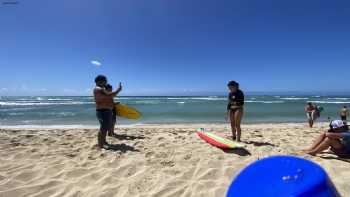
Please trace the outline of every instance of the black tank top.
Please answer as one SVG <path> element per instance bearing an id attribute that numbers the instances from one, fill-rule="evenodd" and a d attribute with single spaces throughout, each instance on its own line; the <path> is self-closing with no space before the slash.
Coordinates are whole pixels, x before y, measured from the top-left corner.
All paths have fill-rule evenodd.
<path id="1" fill-rule="evenodd" d="M 231 109 L 232 106 L 242 107 L 244 104 L 244 94 L 239 88 L 237 91 L 233 93 L 231 91 L 228 96 L 228 101 L 227 110 Z"/>

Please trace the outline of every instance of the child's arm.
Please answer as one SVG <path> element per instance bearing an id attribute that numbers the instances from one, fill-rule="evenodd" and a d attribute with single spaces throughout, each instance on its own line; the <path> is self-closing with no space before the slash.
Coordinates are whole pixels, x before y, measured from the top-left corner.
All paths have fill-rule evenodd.
<path id="1" fill-rule="evenodd" d="M 117 96 L 117 95 L 122 89 L 121 83 L 119 83 L 119 86 L 117 90 L 113 92 L 114 91 L 110 92 L 105 89 L 102 89 L 102 91 L 105 95 L 114 97 Z"/>
<path id="2" fill-rule="evenodd" d="M 122 86 L 120 82 L 118 88 L 115 92 L 117 96 L 119 93 L 120 92 L 122 91 Z"/>

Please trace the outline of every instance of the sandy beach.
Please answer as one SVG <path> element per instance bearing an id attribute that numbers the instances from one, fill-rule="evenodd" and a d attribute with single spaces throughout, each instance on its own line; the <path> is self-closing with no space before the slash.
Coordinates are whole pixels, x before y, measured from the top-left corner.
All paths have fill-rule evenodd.
<path id="1" fill-rule="evenodd" d="M 97 129 L 83 128 L 0 128 L 0 197 L 79 196 L 112 196 L 125 197 L 129 196 L 142 197 L 193 196 L 220 197 L 224 196 L 231 181 L 243 168 L 252 162 L 271 155 L 295 155 L 309 159 L 321 165 L 327 172 L 342 196 L 347 196 L 350 192 L 350 159 L 338 159 L 335 155 L 325 152 L 316 157 L 303 155 L 300 150 L 308 146 L 319 133 L 327 128 L 327 124 L 319 124 L 313 129 L 306 128 L 306 124 L 267 124 L 243 125 L 243 140 L 246 151 L 240 150 L 225 152 L 208 144 L 199 138 L 195 132 L 199 126 L 220 132 L 229 137 L 227 125 L 216 124 L 198 125 L 152 125 L 126 126 L 117 128 L 118 138 L 108 138 L 108 142 L 114 145 L 112 150 L 100 150 L 96 148 L 96 139 Z"/>

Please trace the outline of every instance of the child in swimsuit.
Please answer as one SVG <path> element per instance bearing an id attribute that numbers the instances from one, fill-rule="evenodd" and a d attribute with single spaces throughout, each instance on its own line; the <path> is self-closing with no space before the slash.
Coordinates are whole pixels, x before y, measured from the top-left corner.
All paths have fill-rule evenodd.
<path id="1" fill-rule="evenodd" d="M 115 104 L 113 99 L 114 98 L 110 99 L 110 101 L 113 105 L 112 116 L 112 127 L 109 131 L 108 129 L 108 136 L 113 137 L 117 135 L 114 133 L 116 121 L 116 111 Z M 108 84 L 106 85 L 106 89 L 108 92 L 112 92 L 113 88 L 110 84 Z"/>

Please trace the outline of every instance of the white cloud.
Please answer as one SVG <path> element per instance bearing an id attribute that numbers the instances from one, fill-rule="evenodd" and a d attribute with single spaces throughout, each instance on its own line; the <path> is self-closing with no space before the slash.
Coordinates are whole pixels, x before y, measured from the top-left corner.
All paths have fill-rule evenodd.
<path id="1" fill-rule="evenodd" d="M 9 90 L 6 88 L 2 88 L 1 87 L 0 92 L 7 92 Z"/>
<path id="2" fill-rule="evenodd" d="M 96 60 L 89 61 L 92 62 L 90 63 L 98 67 L 99 67 L 103 64 L 102 63 Z"/>

